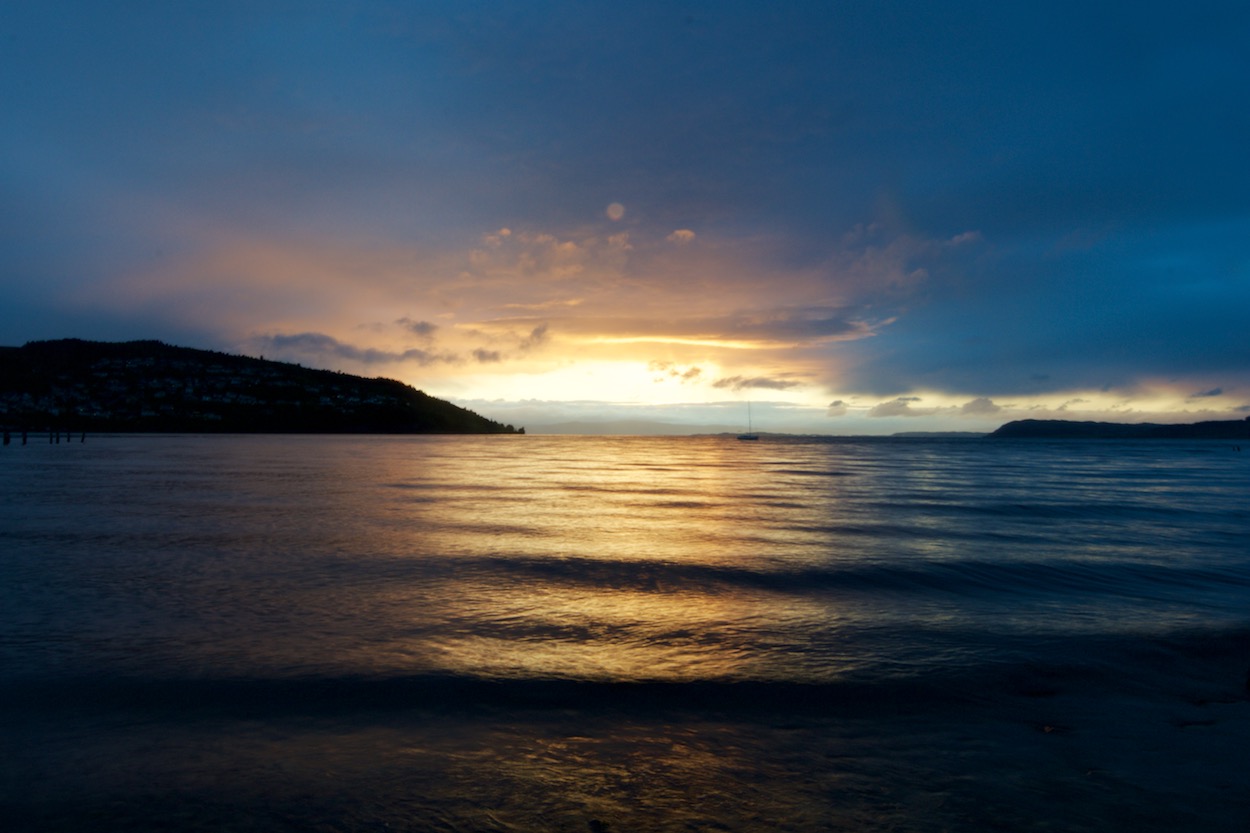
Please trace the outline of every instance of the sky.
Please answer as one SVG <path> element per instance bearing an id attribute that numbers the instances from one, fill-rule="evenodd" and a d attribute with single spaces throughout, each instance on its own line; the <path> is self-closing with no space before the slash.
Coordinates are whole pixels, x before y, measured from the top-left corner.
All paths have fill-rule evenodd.
<path id="1" fill-rule="evenodd" d="M 55 338 L 163 341 L 400 380 L 496 419 L 537 430 L 569 422 L 594 431 L 647 422 L 678 434 L 722 427 L 782 432 L 836 434 L 990 430 L 1015 418 L 1174 422 L 1250 417 L 1250 5 L 1243 2 L 527 2 L 81 2 L 0 0 L 0 345 Z"/>

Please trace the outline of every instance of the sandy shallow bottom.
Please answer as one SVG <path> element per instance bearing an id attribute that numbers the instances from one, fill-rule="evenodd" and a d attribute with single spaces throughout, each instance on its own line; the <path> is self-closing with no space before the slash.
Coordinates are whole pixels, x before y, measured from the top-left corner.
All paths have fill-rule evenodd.
<path id="1" fill-rule="evenodd" d="M 1143 697 L 1085 691 L 1016 693 L 991 704 L 957 704 L 918 713 L 899 703 L 856 716 L 816 715 L 696 714 L 680 709 L 616 709 L 591 715 L 575 708 L 412 710 L 284 717 L 80 710 L 10 714 L 4 725 L 11 754 L 3 763 L 3 812 L 14 830 L 417 831 L 961 831 L 1243 831 L 1250 814 L 1250 779 L 1243 760 L 1250 737 L 1250 704 L 1231 678 L 1187 685 L 1181 696 Z"/>

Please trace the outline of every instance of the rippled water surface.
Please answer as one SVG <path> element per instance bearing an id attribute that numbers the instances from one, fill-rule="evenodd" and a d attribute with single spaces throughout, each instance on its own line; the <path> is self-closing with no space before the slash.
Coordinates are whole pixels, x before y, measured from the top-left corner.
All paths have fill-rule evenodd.
<path id="1" fill-rule="evenodd" d="M 0 455 L 0 722 L 10 754 L 0 766 L 0 811 L 29 830 L 245 830 L 1242 830 L 1250 812 L 1250 778 L 1238 763 L 1250 738 L 1250 455 L 1218 442 L 1014 442 L 983 440 L 730 440 L 722 437 L 90 437 L 82 444 L 7 446 Z"/>

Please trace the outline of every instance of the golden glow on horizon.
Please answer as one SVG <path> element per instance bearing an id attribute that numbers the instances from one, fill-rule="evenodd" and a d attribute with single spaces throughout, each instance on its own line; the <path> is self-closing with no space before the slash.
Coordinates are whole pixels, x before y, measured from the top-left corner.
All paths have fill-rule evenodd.
<path id="1" fill-rule="evenodd" d="M 791 347 L 798 346 L 791 343 L 730 340 L 707 338 L 668 336 L 606 336 L 592 337 L 584 339 L 585 343 L 606 344 L 666 344 L 738 350 L 746 350 Z"/>
<path id="2" fill-rule="evenodd" d="M 442 381 L 436 388 L 453 397 L 510 401 L 538 400 L 547 401 L 597 401 L 661 407 L 749 398 L 752 393 L 716 382 L 731 374 L 727 369 L 715 363 L 703 362 L 696 365 L 671 365 L 635 360 L 611 360 L 587 359 L 567 362 L 551 370 L 493 374 L 471 371 Z M 770 400 L 814 407 L 821 405 L 822 394 L 813 395 L 811 389 L 769 390 L 764 393 Z"/>
<path id="3" fill-rule="evenodd" d="M 748 397 L 810 412 L 812 419 L 835 434 L 846 422 L 903 429 L 978 429 L 1022 418 L 1116 421 L 1190 421 L 1244 417 L 1247 398 L 1226 379 L 1147 379 L 1116 387 L 1030 393 L 905 391 L 875 395 L 842 388 L 856 354 L 834 344 L 888 334 L 898 317 L 882 304 L 880 317 L 866 318 L 883 286 L 906 288 L 919 279 L 907 263 L 955 243 L 898 237 L 883 250 L 846 241 L 827 269 L 786 271 L 771 260 L 770 242 L 724 240 L 693 230 L 606 233 L 612 221 L 602 217 L 599 225 L 556 233 L 504 228 L 476 239 L 443 245 L 377 244 L 362 240 L 268 238 L 237 230 L 204 229 L 199 244 L 161 263 L 79 294 L 74 302 L 187 323 L 233 342 L 241 352 L 364 375 L 397 378 L 440 397 L 491 401 L 600 402 L 662 407 L 730 402 Z"/>

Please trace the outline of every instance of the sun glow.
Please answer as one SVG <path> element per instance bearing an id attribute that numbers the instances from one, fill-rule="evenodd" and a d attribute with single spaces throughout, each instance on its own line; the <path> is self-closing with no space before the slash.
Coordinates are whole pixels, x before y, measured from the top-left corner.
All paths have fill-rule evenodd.
<path id="1" fill-rule="evenodd" d="M 795 346 L 792 344 L 776 342 L 762 345 L 759 341 L 729 340 L 709 338 L 705 339 L 693 337 L 661 336 L 600 337 L 587 339 L 587 343 L 604 344 L 666 344 L 736 350 L 752 350 L 764 347 L 782 347 Z"/>
<path id="2" fill-rule="evenodd" d="M 593 400 L 653 404 L 670 404 L 691 399 L 689 390 L 683 395 L 671 386 L 656 383 L 645 361 L 581 360 L 544 371 L 500 374 L 467 374 L 451 379 L 440 379 L 440 388 L 454 388 L 454 393 L 517 401 L 532 399 L 563 401 L 578 401 Z"/>
<path id="3" fill-rule="evenodd" d="M 431 394 L 512 401 L 540 400 L 574 402 L 594 401 L 655 407 L 729 401 L 750 398 L 749 384 L 744 386 L 741 380 L 753 378 L 736 368 L 732 369 L 707 361 L 684 363 L 627 359 L 613 360 L 587 358 L 542 371 L 489 374 L 466 374 L 441 378 L 426 388 Z M 816 405 L 824 403 L 807 403 L 813 392 L 802 385 L 791 389 L 767 390 L 767 397 L 774 401 Z"/>

